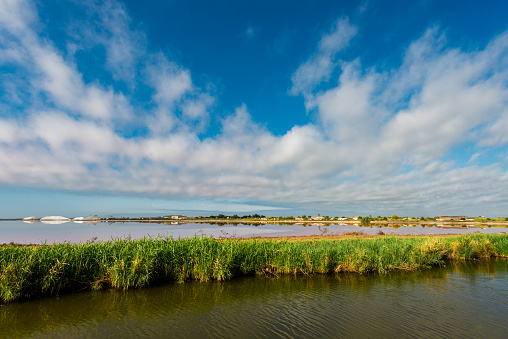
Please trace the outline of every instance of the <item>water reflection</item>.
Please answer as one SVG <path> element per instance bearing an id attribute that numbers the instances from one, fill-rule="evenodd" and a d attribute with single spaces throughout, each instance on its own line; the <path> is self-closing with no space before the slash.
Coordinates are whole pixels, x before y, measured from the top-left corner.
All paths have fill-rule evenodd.
<path id="1" fill-rule="evenodd" d="M 68 222 L 71 220 L 40 220 L 40 222 L 44 224 L 55 225 L 63 224 Z"/>
<path id="2" fill-rule="evenodd" d="M 508 260 L 491 261 L 450 263 L 448 267 L 416 272 L 393 272 L 385 276 L 373 275 L 341 274 L 334 276 L 287 276 L 277 279 L 258 277 L 248 277 L 226 282 L 172 284 L 157 286 L 140 290 L 92 292 L 4 305 L 0 309 L 0 327 L 5 337 L 151 337 L 342 337 L 506 337 L 508 333 L 505 316 L 508 311 Z"/>

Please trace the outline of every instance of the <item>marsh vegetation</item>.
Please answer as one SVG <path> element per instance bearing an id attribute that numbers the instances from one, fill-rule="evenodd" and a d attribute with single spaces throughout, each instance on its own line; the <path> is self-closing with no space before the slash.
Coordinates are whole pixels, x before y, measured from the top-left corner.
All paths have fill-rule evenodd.
<path id="1" fill-rule="evenodd" d="M 371 238 L 347 238 L 335 240 L 324 239 L 316 240 L 266 240 L 252 239 L 242 240 L 199 237 L 176 239 L 169 237 L 147 238 L 135 240 L 127 239 L 102 242 L 90 242 L 74 245 L 69 243 L 49 245 L 0 245 L 0 301 L 5 302 L 79 290 L 112 288 L 121 289 L 137 288 L 164 281 L 183 282 L 189 280 L 207 281 L 212 280 L 225 280 L 244 275 L 258 274 L 275 277 L 284 274 L 323 274 L 347 272 L 363 273 L 376 272 L 383 274 L 392 270 L 416 270 L 444 264 L 447 259 L 466 260 L 487 257 L 508 256 L 508 235 L 471 234 L 460 236 L 438 237 L 408 237 L 386 236 Z"/>

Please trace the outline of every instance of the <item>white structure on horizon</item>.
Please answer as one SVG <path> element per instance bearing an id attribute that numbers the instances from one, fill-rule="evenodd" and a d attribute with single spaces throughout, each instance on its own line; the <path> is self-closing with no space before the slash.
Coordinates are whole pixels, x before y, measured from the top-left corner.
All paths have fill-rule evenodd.
<path id="1" fill-rule="evenodd" d="M 47 216 L 42 218 L 41 217 L 40 221 L 46 224 L 60 224 L 65 223 L 70 221 L 70 219 L 62 216 Z"/>
<path id="2" fill-rule="evenodd" d="M 84 217 L 76 217 L 72 219 L 73 222 L 78 223 L 83 223 L 85 219 Z"/>
<path id="3" fill-rule="evenodd" d="M 170 217 L 171 219 L 180 220 L 186 219 L 189 217 L 182 215 L 171 215 Z"/>
<path id="4" fill-rule="evenodd" d="M 33 216 L 29 217 L 23 218 L 23 222 L 28 223 L 35 223 L 39 221 L 39 218 L 35 217 L 36 216 Z"/>

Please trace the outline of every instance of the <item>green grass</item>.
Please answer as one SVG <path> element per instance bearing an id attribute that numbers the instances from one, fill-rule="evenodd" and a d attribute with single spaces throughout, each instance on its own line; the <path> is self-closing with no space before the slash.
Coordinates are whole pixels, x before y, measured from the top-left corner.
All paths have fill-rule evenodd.
<path id="1" fill-rule="evenodd" d="M 111 288 L 124 289 L 143 287 L 159 281 L 172 281 L 181 282 L 193 279 L 202 281 L 230 279 L 234 277 L 251 274 L 263 274 L 273 276 L 281 274 L 303 274 L 353 272 L 361 273 L 374 272 L 384 273 L 395 269 L 414 270 L 444 264 L 447 259 L 463 260 L 497 256 L 508 256 L 508 235 L 473 234 L 449 237 L 401 237 L 389 236 L 373 238 L 348 238 L 337 240 L 249 240 L 218 240 L 206 237 L 199 237 L 175 240 L 164 237 L 135 240 L 119 240 L 97 243 L 40 245 L 36 246 L 8 245 L 0 246 L 0 302 L 5 302 L 79 290 Z"/>

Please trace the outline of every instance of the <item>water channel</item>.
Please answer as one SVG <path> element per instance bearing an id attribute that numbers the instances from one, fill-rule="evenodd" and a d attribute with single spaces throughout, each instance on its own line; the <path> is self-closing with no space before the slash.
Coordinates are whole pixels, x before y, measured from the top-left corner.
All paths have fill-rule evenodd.
<path id="1" fill-rule="evenodd" d="M 371 226 L 311 223 L 307 224 L 252 224 L 248 223 L 230 224 L 186 223 L 141 223 L 137 222 L 91 223 L 93 224 L 68 222 L 60 224 L 26 223 L 19 221 L 0 221 L 0 244 L 13 242 L 26 244 L 31 243 L 39 244 L 44 243 L 65 242 L 78 243 L 94 239 L 99 241 L 130 237 L 134 238 L 164 236 L 171 236 L 175 238 L 199 235 L 211 236 L 217 238 L 298 236 L 313 235 L 337 235 L 347 232 L 360 231 L 366 234 L 373 235 L 381 233 L 405 235 L 454 234 L 465 234 L 477 232 L 484 233 L 499 233 L 508 231 L 507 227 L 468 227 L 441 225 L 379 226 L 372 224 Z"/>
<path id="2" fill-rule="evenodd" d="M 0 337 L 13 338 L 23 337 L 40 338 L 109 338 L 118 337 L 225 338 L 306 337 L 347 338 L 403 338 L 412 337 L 429 338 L 472 337 L 493 338 L 508 337 L 508 259 L 498 259 L 473 262 L 451 262 L 445 267 L 413 272 L 393 272 L 384 276 L 375 274 L 367 275 L 350 274 L 301 276 L 286 276 L 275 278 L 252 276 L 224 282 L 189 282 L 181 284 L 170 283 L 137 290 L 85 292 L 0 305 Z"/>

